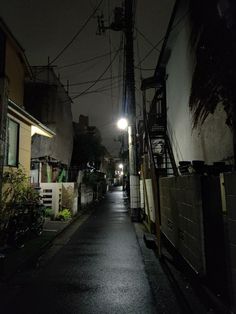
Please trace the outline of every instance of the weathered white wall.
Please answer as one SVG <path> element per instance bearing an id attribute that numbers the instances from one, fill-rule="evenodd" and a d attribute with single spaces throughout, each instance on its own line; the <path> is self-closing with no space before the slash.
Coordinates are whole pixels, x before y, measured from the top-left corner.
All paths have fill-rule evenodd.
<path id="1" fill-rule="evenodd" d="M 226 116 L 223 108 L 219 105 L 215 113 L 207 118 L 200 130 L 192 130 L 192 115 L 189 109 L 189 99 L 191 88 L 192 76 L 194 68 L 194 54 L 191 49 L 189 42 L 190 29 L 187 17 L 181 24 L 175 35 L 171 40 L 171 55 L 166 68 L 167 76 L 167 101 L 168 129 L 172 144 L 177 164 L 179 160 L 204 160 L 208 163 L 225 159 L 233 156 L 232 137 L 230 129 L 226 126 L 225 121 Z"/>

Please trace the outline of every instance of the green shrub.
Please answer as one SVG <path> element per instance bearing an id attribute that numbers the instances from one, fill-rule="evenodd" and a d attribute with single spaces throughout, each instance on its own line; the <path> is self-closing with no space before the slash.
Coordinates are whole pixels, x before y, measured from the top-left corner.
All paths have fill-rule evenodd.
<path id="1" fill-rule="evenodd" d="M 60 211 L 59 212 L 57 218 L 60 220 L 67 220 L 71 218 L 72 217 L 71 213 L 69 209 L 64 209 Z"/>
<path id="2" fill-rule="evenodd" d="M 1 207 L 3 208 L 7 205 L 13 206 L 18 205 L 22 205 L 26 204 L 31 203 L 39 204 L 41 199 L 39 194 L 30 184 L 29 178 L 26 174 L 24 168 L 21 166 L 15 170 L 10 168 L 9 171 L 5 171 L 3 175 L 3 187 L 4 185 L 2 196 L 2 202 Z"/>
<path id="3" fill-rule="evenodd" d="M 46 208 L 45 211 L 45 217 L 52 217 L 53 216 L 53 212 L 52 208 Z"/>

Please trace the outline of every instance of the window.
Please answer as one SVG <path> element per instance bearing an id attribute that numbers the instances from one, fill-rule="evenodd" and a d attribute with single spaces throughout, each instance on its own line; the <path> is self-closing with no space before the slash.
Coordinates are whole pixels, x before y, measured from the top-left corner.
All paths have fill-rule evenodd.
<path id="1" fill-rule="evenodd" d="M 18 165 L 18 160 L 19 140 L 19 124 L 13 120 L 9 119 L 8 118 L 7 128 L 6 147 L 5 161 L 5 165 L 9 166 L 13 166 L 17 167 Z"/>

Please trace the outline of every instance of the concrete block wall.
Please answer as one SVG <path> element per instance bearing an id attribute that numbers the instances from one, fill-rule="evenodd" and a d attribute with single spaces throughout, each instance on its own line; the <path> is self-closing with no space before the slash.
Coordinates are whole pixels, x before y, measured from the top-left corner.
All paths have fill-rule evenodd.
<path id="1" fill-rule="evenodd" d="M 73 216 L 74 215 L 76 214 L 78 210 L 78 185 L 72 182 L 68 182 L 66 183 L 41 183 L 40 186 L 41 187 L 40 194 L 42 197 L 44 206 L 49 207 L 47 208 L 52 208 L 54 218 L 55 217 L 57 216 L 59 211 L 63 208 L 69 208 Z"/>
<path id="2" fill-rule="evenodd" d="M 81 206 L 83 207 L 87 206 L 92 203 L 94 199 L 94 195 L 92 187 L 86 186 L 85 184 L 81 184 Z"/>
<path id="3" fill-rule="evenodd" d="M 225 203 L 226 208 L 222 208 L 225 212 L 225 217 L 224 221 L 225 229 L 225 236 L 226 248 L 229 260 L 228 269 L 229 280 L 230 288 L 231 300 L 233 311 L 236 314 L 236 172 L 232 173 L 226 173 L 222 175 L 221 185 L 222 189 L 222 198 L 223 207 Z"/>
<path id="4" fill-rule="evenodd" d="M 53 215 L 55 217 L 57 216 L 59 211 L 61 208 L 62 188 L 62 184 L 60 183 L 41 183 L 40 186 L 41 190 L 40 191 L 41 198 L 42 196 L 44 206 L 52 209 Z"/>
<path id="5" fill-rule="evenodd" d="M 63 208 L 67 208 L 71 211 L 72 215 L 76 215 L 78 211 L 78 187 L 76 183 L 72 182 L 64 182 L 66 183 L 62 183 L 62 206 Z"/>
<path id="6" fill-rule="evenodd" d="M 169 240 L 183 257 L 196 272 L 201 274 L 205 274 L 205 260 L 204 245 L 203 222 L 201 186 L 201 177 L 196 175 L 192 176 L 174 177 L 166 177 L 160 179 L 160 198 L 162 231 Z"/>

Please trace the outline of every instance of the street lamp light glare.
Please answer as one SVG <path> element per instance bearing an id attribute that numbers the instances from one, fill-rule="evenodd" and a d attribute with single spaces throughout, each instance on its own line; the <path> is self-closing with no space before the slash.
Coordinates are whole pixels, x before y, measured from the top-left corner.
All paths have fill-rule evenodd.
<path id="1" fill-rule="evenodd" d="M 128 125 L 128 123 L 127 119 L 123 118 L 121 118 L 118 122 L 117 124 L 118 128 L 123 130 L 127 129 Z"/>
<path id="2" fill-rule="evenodd" d="M 123 169 L 123 164 L 119 164 L 119 169 Z"/>

